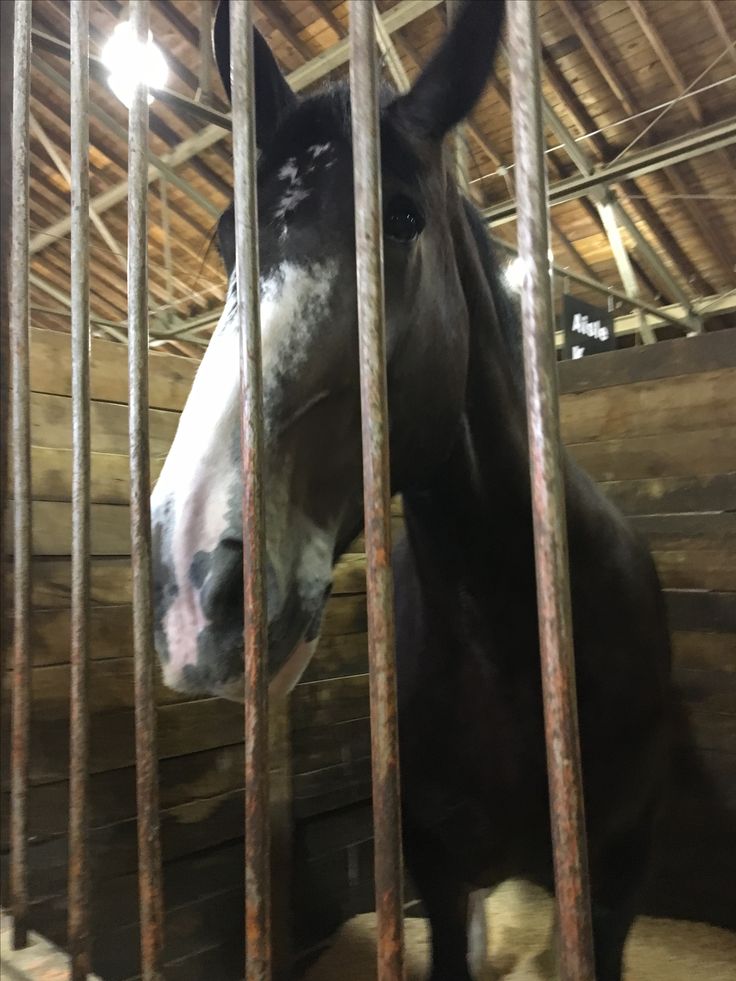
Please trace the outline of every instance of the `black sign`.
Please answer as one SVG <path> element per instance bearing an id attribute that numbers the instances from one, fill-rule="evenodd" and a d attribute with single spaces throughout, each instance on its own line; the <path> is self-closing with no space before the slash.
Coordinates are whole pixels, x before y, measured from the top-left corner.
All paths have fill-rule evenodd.
<path id="1" fill-rule="evenodd" d="M 564 294 L 562 316 L 565 346 L 565 358 L 577 359 L 587 355 L 609 351 L 615 348 L 613 313 L 591 305 L 573 296 Z"/>

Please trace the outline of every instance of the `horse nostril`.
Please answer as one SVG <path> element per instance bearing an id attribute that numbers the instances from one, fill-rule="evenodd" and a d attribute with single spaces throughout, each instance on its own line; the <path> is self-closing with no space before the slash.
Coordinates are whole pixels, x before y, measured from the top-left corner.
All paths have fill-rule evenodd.
<path id="1" fill-rule="evenodd" d="M 212 553 L 209 569 L 201 590 L 201 605 L 206 617 L 214 622 L 243 616 L 243 578 L 242 543 L 234 539 L 223 539 Z"/>

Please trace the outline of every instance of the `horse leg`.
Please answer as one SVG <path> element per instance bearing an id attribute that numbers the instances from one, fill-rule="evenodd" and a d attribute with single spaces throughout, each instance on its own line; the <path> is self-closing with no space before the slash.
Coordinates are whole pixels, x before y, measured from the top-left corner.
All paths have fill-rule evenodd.
<path id="1" fill-rule="evenodd" d="M 651 845 L 651 821 L 647 819 L 627 834 L 620 837 L 609 847 L 592 876 L 591 910 L 597 981 L 621 981 L 623 970 L 623 953 L 628 934 L 635 918 L 636 904 L 645 873 Z"/>
<path id="2" fill-rule="evenodd" d="M 405 834 L 405 851 L 408 868 L 423 904 L 429 921 L 431 936 L 431 966 L 429 981 L 473 981 L 467 965 L 467 922 L 469 889 L 453 876 L 443 860 L 430 846 L 420 846 L 415 835 Z"/>

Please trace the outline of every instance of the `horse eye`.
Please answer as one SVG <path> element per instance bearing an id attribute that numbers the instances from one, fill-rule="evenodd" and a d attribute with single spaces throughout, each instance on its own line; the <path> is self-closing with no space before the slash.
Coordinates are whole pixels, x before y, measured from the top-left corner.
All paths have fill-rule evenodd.
<path id="1" fill-rule="evenodd" d="M 407 198 L 401 196 L 391 201 L 384 217 L 384 231 L 387 236 L 398 242 L 409 243 L 418 237 L 424 227 L 424 221 L 414 206 Z"/>

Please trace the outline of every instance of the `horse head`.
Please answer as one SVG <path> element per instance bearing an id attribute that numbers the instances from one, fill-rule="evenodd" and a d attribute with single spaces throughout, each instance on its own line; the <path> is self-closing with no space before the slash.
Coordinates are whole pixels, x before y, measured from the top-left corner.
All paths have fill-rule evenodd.
<path id="1" fill-rule="evenodd" d="M 291 92 L 262 36 L 254 38 L 257 174 L 264 413 L 264 490 L 266 517 L 266 580 L 270 677 L 288 676 L 289 666 L 317 636 L 335 561 L 362 527 L 362 477 L 352 149 L 349 89 L 338 83 L 300 100 Z M 447 456 L 460 426 L 468 361 L 468 314 L 453 247 L 453 229 L 463 212 L 442 138 L 474 107 L 492 69 L 501 28 L 503 3 L 496 0 L 468 0 L 440 47 L 407 93 L 383 92 L 380 113 L 386 323 L 392 486 L 395 492 L 421 483 Z M 167 683 L 177 689 L 240 697 L 243 672 L 243 607 L 239 363 L 232 209 L 227 210 L 218 229 L 221 251 L 230 276 L 226 305 L 198 371 L 171 448 L 152 496 L 156 645 Z M 217 11 L 214 34 L 216 58 L 226 91 L 230 91 L 229 5 L 223 1 Z"/>

